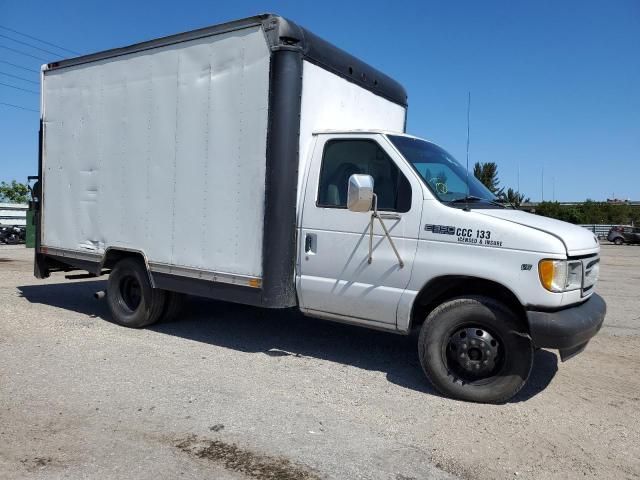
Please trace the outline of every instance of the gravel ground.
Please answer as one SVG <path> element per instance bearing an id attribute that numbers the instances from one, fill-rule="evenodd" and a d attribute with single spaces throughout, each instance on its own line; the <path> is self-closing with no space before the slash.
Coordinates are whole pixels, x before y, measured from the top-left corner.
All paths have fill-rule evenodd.
<path id="1" fill-rule="evenodd" d="M 0 478 L 114 478 L 317 479 L 536 478 L 640 478 L 640 270 L 640 247 L 603 246 L 601 280 L 598 289 L 610 306 L 605 327 L 581 355 L 561 365 L 555 353 L 539 350 L 529 385 L 512 402 L 501 406 L 469 404 L 439 397 L 424 379 L 417 361 L 415 339 L 304 318 L 292 312 L 270 311 L 192 298 L 178 321 L 142 330 L 125 329 L 110 322 L 105 302 L 93 300 L 91 293 L 104 287 L 104 280 L 66 281 L 61 273 L 45 281 L 33 279 L 30 249 L 0 246 Z"/>

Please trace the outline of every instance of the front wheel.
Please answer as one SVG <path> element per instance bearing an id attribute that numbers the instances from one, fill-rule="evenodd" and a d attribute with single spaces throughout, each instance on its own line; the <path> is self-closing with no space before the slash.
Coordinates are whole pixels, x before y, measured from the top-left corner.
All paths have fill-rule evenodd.
<path id="1" fill-rule="evenodd" d="M 530 339 L 516 320 L 516 315 L 504 305 L 486 297 L 478 296 L 451 300 L 444 303 L 431 312 L 422 326 L 418 342 L 419 356 L 424 373 L 437 390 L 448 396 L 467 401 L 487 403 L 503 403 L 518 393 L 527 381 L 533 364 L 533 347 Z"/>
<path id="2" fill-rule="evenodd" d="M 618 246 L 619 246 L 624 244 L 624 240 L 620 237 L 616 237 L 614 240 L 614 244 Z"/>

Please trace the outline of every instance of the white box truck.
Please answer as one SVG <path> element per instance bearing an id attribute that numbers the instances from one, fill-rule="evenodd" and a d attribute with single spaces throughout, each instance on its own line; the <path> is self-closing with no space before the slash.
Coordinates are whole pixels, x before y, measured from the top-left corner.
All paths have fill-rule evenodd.
<path id="1" fill-rule="evenodd" d="M 603 324 L 606 306 L 594 291 L 599 269 L 599 241 L 581 227 L 506 208 L 443 148 L 405 133 L 407 97 L 401 84 L 294 23 L 276 15 L 266 14 L 121 48 L 43 65 L 35 274 L 42 279 L 54 271 L 86 270 L 89 275 L 109 274 L 106 297 L 115 322 L 139 328 L 175 313 L 181 293 L 272 308 L 297 308 L 306 315 L 405 334 L 419 329 L 418 348 L 423 371 L 437 389 L 455 398 L 483 402 L 503 402 L 517 393 L 529 378 L 535 347 L 558 349 L 563 360 L 581 352 Z"/>

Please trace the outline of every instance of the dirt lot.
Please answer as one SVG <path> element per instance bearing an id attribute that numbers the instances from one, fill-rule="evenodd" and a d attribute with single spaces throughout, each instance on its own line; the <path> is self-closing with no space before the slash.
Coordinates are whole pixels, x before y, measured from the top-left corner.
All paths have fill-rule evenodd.
<path id="1" fill-rule="evenodd" d="M 192 298 L 180 320 L 144 330 L 129 330 L 110 323 L 105 303 L 93 299 L 91 293 L 104 287 L 104 281 L 66 281 L 60 273 L 43 282 L 32 278 L 31 252 L 19 247 L 0 247 L 0 478 L 71 478 L 352 479 L 363 478 L 400 480 L 434 478 L 640 478 L 640 247 L 603 246 L 602 278 L 598 288 L 610 307 L 605 327 L 581 355 L 562 365 L 553 352 L 538 351 L 530 385 L 513 401 L 503 406 L 475 405 L 439 397 L 423 378 L 417 359 L 414 339 L 308 319 L 291 312 L 274 312 Z"/>

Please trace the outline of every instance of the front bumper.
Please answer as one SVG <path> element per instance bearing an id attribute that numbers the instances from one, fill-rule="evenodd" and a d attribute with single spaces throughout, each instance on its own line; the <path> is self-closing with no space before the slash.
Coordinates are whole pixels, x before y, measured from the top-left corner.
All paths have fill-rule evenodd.
<path id="1" fill-rule="evenodd" d="M 556 349 L 560 351 L 561 360 L 565 361 L 581 352 L 586 346 L 589 340 L 598 333 L 603 323 L 606 312 L 606 303 L 598 294 L 592 294 L 588 300 L 581 304 L 561 310 L 552 312 L 536 311 L 527 311 L 530 335 L 535 347 Z"/>

